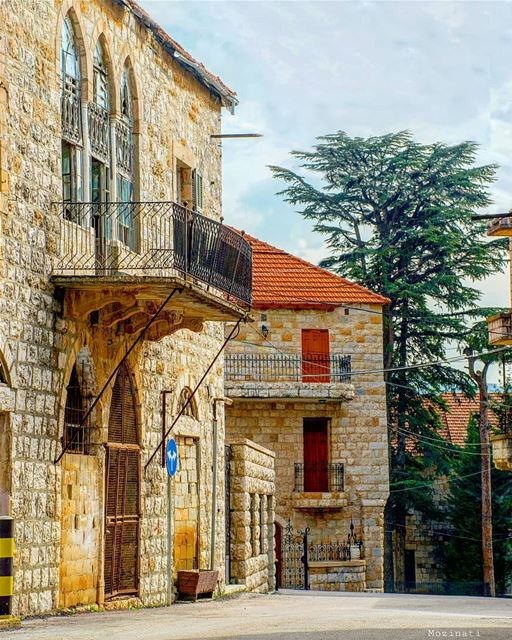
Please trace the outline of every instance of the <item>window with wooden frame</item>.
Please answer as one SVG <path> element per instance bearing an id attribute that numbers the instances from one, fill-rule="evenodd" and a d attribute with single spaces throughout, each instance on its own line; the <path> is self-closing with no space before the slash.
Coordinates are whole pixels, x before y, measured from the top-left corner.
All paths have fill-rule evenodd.
<path id="1" fill-rule="evenodd" d="M 68 203 L 79 202 L 83 199 L 83 176 L 81 98 L 81 78 L 79 57 L 75 34 L 71 20 L 69 16 L 64 19 L 61 46 L 61 111 L 62 133 L 62 193 L 63 201 Z M 72 208 L 65 208 L 65 217 L 71 221 L 81 223 L 73 212 Z"/>
<path id="2" fill-rule="evenodd" d="M 201 212 L 203 208 L 203 178 L 201 174 L 195 168 L 192 172 L 192 195 L 193 209 L 196 211 Z"/>

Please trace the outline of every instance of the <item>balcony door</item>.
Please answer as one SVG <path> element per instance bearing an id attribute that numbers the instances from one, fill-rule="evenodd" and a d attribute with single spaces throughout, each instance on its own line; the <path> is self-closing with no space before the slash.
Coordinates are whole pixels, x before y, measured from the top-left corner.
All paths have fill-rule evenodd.
<path id="1" fill-rule="evenodd" d="M 302 329 L 302 382 L 330 382 L 330 359 L 329 336 L 329 331 L 321 329 Z"/>
<path id="2" fill-rule="evenodd" d="M 91 156 L 90 173 L 90 184 L 92 223 L 95 233 L 96 265 L 98 269 L 104 269 L 109 261 L 109 240 L 111 240 L 111 221 L 108 216 L 108 208 L 106 205 L 110 199 L 109 194 L 109 188 L 110 172 L 109 167 L 102 162 Z"/>
<path id="3" fill-rule="evenodd" d="M 303 423 L 304 470 L 304 492 L 325 492 L 329 491 L 328 467 L 328 418 L 304 418 Z"/>

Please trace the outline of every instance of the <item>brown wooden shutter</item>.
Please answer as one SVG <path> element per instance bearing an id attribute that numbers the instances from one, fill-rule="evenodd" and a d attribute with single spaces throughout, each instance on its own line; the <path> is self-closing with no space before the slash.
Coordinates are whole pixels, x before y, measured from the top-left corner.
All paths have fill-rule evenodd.
<path id="1" fill-rule="evenodd" d="M 137 396 L 132 376 L 128 368 L 123 366 L 119 372 L 113 388 L 109 421 L 109 441 L 107 445 L 106 472 L 106 502 L 105 507 L 106 521 L 104 578 L 105 582 L 105 597 L 110 597 L 137 593 L 138 588 L 140 497 L 140 454 L 137 418 Z"/>

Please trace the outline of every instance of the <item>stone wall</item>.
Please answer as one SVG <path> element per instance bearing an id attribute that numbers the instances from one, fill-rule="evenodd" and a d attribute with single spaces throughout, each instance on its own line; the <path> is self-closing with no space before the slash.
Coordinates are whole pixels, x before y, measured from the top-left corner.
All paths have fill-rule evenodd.
<path id="1" fill-rule="evenodd" d="M 84 605 L 96 603 L 98 598 L 99 543 L 100 539 L 99 520 L 100 506 L 98 468 L 98 461 L 97 457 L 68 454 L 62 460 L 61 537 L 60 582 L 60 606 L 67 608 L 80 604 Z"/>
<path id="2" fill-rule="evenodd" d="M 309 584 L 311 590 L 351 592 L 362 592 L 366 590 L 366 564 L 364 560 L 353 560 L 351 561 L 337 561 L 311 562 L 309 565 Z"/>
<path id="3" fill-rule="evenodd" d="M 113 118 L 119 116 L 119 80 L 126 59 L 132 64 L 137 160 L 136 193 L 141 201 L 176 200 L 178 161 L 199 169 L 203 176 L 203 213 L 218 219 L 221 213 L 221 146 L 210 142 L 211 133 L 220 133 L 220 101 L 165 52 L 161 45 L 121 3 L 106 0 L 5 0 L 0 5 L 0 360 L 5 361 L 13 396 L 12 410 L 1 423 L 12 450 L 9 509 L 15 521 L 15 549 L 13 614 L 42 614 L 68 601 L 61 566 L 62 544 L 67 577 L 74 561 L 66 546 L 83 504 L 66 498 L 66 465 L 53 464 L 61 446 L 66 385 L 78 351 L 86 344 L 95 370 L 96 394 L 133 341 L 135 336 L 100 329 L 87 317 L 66 317 L 61 293 L 50 280 L 58 255 L 60 212 L 50 204 L 61 199 L 60 35 L 64 16 L 70 8 L 79 43 L 82 68 L 82 97 L 85 102 L 92 97 L 92 57 L 98 37 L 102 34 L 108 54 Z M 132 355 L 128 363 L 136 381 L 142 464 L 146 461 L 161 437 L 161 391 L 167 388 L 176 399 L 184 385 L 194 387 L 221 344 L 223 327 L 196 318 L 195 331 L 177 325 L 173 335 L 155 343 L 144 342 Z M 162 604 L 168 601 L 168 488 L 166 474 L 155 459 L 141 480 L 140 598 L 144 604 Z M 75 477 L 87 478 L 96 511 L 86 516 L 97 519 L 99 539 L 91 541 L 90 555 L 74 559 L 78 564 L 98 557 L 97 582 L 82 589 L 86 602 L 95 588 L 102 603 L 105 456 L 103 445 L 107 440 L 110 396 L 107 391 L 95 411 L 92 455 L 97 466 L 97 484 L 89 474 L 91 461 L 81 455 Z M 212 461 L 211 432 L 211 401 L 205 385 L 197 397 L 199 416 L 192 427 L 200 449 L 200 562 L 209 558 L 212 464 L 220 469 L 219 496 L 223 495 L 224 456 Z M 204 381 L 216 396 L 223 395 L 221 361 Z M 217 541 L 224 536 L 224 503 L 218 499 Z M 224 442 L 224 413 L 219 410 L 219 441 Z M 223 572 L 223 549 L 219 546 L 215 564 Z M 97 290 L 98 301 L 110 292 Z M 175 407 L 169 407 L 168 420 L 174 415 Z"/>
<path id="4" fill-rule="evenodd" d="M 332 311 L 272 309 L 258 311 L 254 329 L 249 324 L 242 328 L 237 340 L 229 344 L 227 353 L 275 353 L 301 355 L 301 329 L 306 328 L 329 329 L 331 354 L 350 355 L 352 360 L 352 390 L 331 399 L 328 392 L 318 392 L 318 398 L 297 398 L 298 393 L 290 394 L 288 398 L 260 398 L 260 386 L 272 390 L 272 385 L 243 380 L 244 397 L 236 393 L 237 380 L 226 380 L 226 390 L 234 402 L 227 410 L 227 437 L 246 437 L 274 451 L 276 455 L 276 513 L 283 525 L 290 518 L 295 529 L 310 527 L 312 539 L 346 539 L 352 518 L 356 532 L 364 538 L 368 588 L 378 589 L 383 587 L 383 541 L 384 507 L 388 494 L 387 426 L 385 389 L 382 374 L 382 332 L 381 309 L 376 305 L 358 305 L 362 310 L 340 308 Z M 344 495 L 315 495 L 312 500 L 317 505 L 307 505 L 294 493 L 294 464 L 303 462 L 303 418 L 325 418 L 329 420 L 329 461 L 344 464 Z M 263 324 L 269 329 L 268 344 L 256 330 Z M 331 383 L 317 383 L 316 388 L 329 387 Z M 366 375 L 365 370 L 378 370 Z M 302 382 L 295 385 L 302 388 Z"/>
<path id="5" fill-rule="evenodd" d="M 246 439 L 230 439 L 231 453 L 231 578 L 239 584 L 245 584 L 248 590 L 258 592 L 272 591 L 275 586 L 275 560 L 273 535 L 275 479 L 274 464 L 274 453 Z"/>

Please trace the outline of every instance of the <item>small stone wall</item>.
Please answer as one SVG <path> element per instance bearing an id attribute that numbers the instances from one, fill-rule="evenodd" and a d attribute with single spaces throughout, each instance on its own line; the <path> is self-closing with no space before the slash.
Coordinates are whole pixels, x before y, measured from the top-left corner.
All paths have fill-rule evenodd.
<path id="1" fill-rule="evenodd" d="M 275 561 L 273 527 L 275 517 L 274 504 L 275 486 L 274 453 L 255 443 L 245 439 L 237 439 L 230 442 L 232 454 L 231 473 L 231 579 L 246 586 L 248 590 L 264 593 L 275 589 Z"/>
<path id="2" fill-rule="evenodd" d="M 364 592 L 366 589 L 366 564 L 365 560 L 353 560 L 349 561 L 331 561 L 309 562 L 309 584 L 311 590 L 353 592 Z"/>

